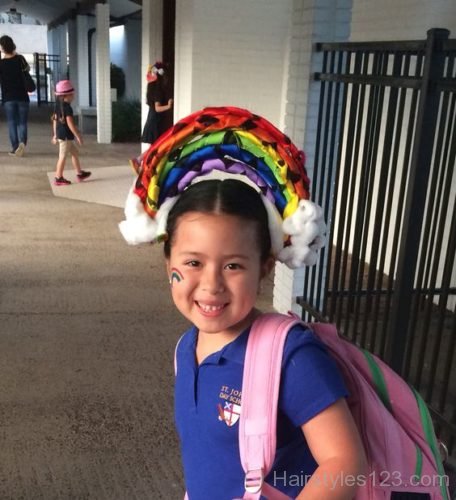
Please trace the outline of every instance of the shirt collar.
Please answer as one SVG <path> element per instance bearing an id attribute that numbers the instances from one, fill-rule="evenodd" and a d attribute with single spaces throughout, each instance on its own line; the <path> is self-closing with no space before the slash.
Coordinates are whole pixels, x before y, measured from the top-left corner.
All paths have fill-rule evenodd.
<path id="1" fill-rule="evenodd" d="M 250 330 L 250 325 L 235 339 L 216 352 L 210 355 L 203 364 L 220 364 L 222 359 L 235 362 L 243 365 L 246 351 L 247 342 Z M 192 355 L 194 355 L 196 348 L 196 342 L 198 330 L 194 325 L 191 330 L 191 338 L 190 343 L 192 347 Z"/>

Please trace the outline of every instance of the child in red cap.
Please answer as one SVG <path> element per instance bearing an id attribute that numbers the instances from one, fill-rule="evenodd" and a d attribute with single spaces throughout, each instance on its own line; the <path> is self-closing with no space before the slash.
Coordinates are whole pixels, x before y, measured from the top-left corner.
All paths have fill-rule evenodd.
<path id="1" fill-rule="evenodd" d="M 72 182 L 63 177 L 63 173 L 67 156 L 70 154 L 73 166 L 77 172 L 77 180 L 82 181 L 90 177 L 91 172 L 85 171 L 81 169 L 79 158 L 79 152 L 74 142 L 74 138 L 82 146 L 82 137 L 73 119 L 73 111 L 71 104 L 74 98 L 75 90 L 70 80 L 62 80 L 57 83 L 55 92 L 56 98 L 55 110 L 52 118 L 53 122 L 53 133 L 52 144 L 59 144 L 59 156 L 56 167 L 54 184 L 58 186 L 71 184 Z"/>

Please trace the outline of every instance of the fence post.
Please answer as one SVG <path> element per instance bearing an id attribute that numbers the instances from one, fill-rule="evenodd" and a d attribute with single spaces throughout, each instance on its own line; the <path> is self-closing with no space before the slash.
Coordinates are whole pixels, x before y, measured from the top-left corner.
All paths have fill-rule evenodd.
<path id="1" fill-rule="evenodd" d="M 438 114 L 439 102 L 439 94 L 436 87 L 436 81 L 442 76 L 445 58 L 440 46 L 442 41 L 448 39 L 449 31 L 445 29 L 432 29 L 427 32 L 426 49 L 415 136 L 410 164 L 410 168 L 402 226 L 402 231 L 392 303 L 392 308 L 388 328 L 386 354 L 385 359 L 396 372 L 403 373 L 406 348 L 412 333 L 409 329 L 409 315 L 413 297 L 416 268 L 419 250 L 428 182 L 431 164 L 434 140 L 434 133 Z"/>

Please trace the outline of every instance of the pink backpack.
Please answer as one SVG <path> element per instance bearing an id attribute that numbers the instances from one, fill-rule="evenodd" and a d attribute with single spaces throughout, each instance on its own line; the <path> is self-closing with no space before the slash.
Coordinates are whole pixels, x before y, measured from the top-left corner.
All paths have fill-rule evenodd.
<path id="1" fill-rule="evenodd" d="M 432 423 L 425 403 L 418 393 L 380 359 L 340 337 L 334 324 L 313 323 L 308 326 L 325 345 L 339 366 L 350 394 L 347 401 L 360 432 L 367 456 L 369 469 L 363 477 L 357 478 L 358 489 L 355 500 L 441 499 L 449 500 L 448 487 Z M 242 391 L 242 405 L 239 433 L 241 463 L 246 474 L 244 499 L 255 500 L 263 496 L 270 500 L 284 500 L 289 498 L 271 486 L 263 480 L 272 468 L 276 451 L 276 421 L 283 349 L 288 331 L 301 321 L 291 317 L 278 314 L 264 314 L 255 321 L 250 331 L 245 360 Z"/>

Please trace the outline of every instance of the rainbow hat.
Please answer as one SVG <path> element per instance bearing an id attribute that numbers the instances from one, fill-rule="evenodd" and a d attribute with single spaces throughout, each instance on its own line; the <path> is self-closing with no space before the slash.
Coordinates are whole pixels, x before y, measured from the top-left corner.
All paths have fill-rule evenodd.
<path id="1" fill-rule="evenodd" d="M 323 221 L 321 208 L 309 200 L 309 183 L 304 164 L 304 153 L 296 148 L 290 139 L 265 119 L 246 110 L 234 107 L 210 107 L 192 114 L 178 122 L 153 143 L 143 157 L 139 175 L 128 196 L 125 208 L 126 219 L 119 226 L 124 238 L 131 244 L 160 241 L 166 237 L 166 227 L 167 215 L 180 194 L 194 181 L 215 178 L 235 177 L 252 185 L 261 193 L 268 213 L 272 245 L 272 249 L 277 259 L 293 268 L 316 263 L 317 252 L 323 245 L 326 228 Z"/>

